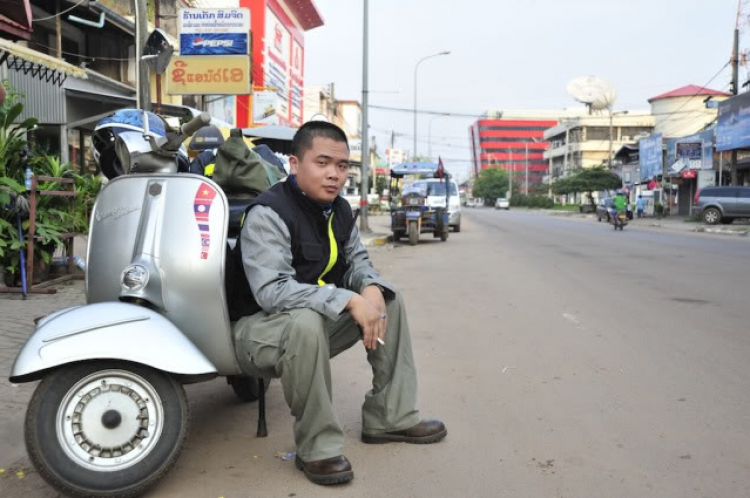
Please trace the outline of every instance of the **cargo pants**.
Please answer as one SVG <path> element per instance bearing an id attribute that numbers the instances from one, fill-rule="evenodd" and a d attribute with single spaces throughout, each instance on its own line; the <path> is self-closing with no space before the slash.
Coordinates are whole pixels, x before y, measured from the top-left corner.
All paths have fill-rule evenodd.
<path id="1" fill-rule="evenodd" d="M 343 454 L 344 433 L 333 410 L 330 359 L 361 341 L 361 333 L 357 324 L 348 312 L 342 313 L 337 320 L 331 320 L 312 310 L 304 308 L 290 310 L 270 315 L 262 311 L 237 321 L 233 327 L 238 360 L 243 370 L 249 374 L 280 378 L 286 401 L 294 418 L 294 435 L 299 457 L 306 462 L 329 458 Z M 386 304 L 387 322 L 384 344 L 366 353 L 373 372 L 373 388 L 366 393 L 362 411 L 362 432 L 373 435 L 406 429 L 419 423 L 420 417 L 416 408 L 417 388 L 416 373 L 406 312 L 402 297 L 398 292 L 395 298 Z"/>

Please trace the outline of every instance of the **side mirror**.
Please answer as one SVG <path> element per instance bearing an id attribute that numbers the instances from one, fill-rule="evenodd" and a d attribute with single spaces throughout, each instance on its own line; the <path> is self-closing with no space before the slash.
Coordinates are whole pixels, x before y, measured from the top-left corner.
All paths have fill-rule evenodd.
<path id="1" fill-rule="evenodd" d="M 143 50 L 142 57 L 145 62 L 158 74 L 163 74 L 166 70 L 169 64 L 172 55 L 174 51 L 174 47 L 168 42 L 166 34 L 162 29 L 155 29 L 150 35 Z"/>

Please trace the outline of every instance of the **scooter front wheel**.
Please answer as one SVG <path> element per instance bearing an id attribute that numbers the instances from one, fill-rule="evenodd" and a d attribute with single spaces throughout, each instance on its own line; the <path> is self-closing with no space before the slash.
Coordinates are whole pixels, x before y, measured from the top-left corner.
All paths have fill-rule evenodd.
<path id="1" fill-rule="evenodd" d="M 36 389 L 26 414 L 25 431 L 26 447 L 32 462 L 42 477 L 52 486 L 65 494 L 83 497 L 130 497 L 142 494 L 166 474 L 177 460 L 187 436 L 189 417 L 187 398 L 181 385 L 170 375 L 138 364 L 102 361 L 65 366 L 48 375 Z"/>

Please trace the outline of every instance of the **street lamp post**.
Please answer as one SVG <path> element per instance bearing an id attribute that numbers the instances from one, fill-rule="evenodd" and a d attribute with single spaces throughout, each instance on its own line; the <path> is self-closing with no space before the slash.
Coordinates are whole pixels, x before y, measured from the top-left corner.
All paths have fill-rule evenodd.
<path id="1" fill-rule="evenodd" d="M 443 51 L 438 53 L 427 56 L 420 59 L 415 66 L 414 73 L 414 119 L 413 128 L 414 132 L 413 149 L 412 155 L 415 160 L 417 156 L 417 78 L 419 65 L 426 60 L 432 58 L 444 55 L 449 55 L 451 51 Z"/>
<path id="2" fill-rule="evenodd" d="M 431 149 L 431 130 L 432 122 L 439 118 L 448 116 L 448 114 L 440 114 L 440 115 L 433 117 L 430 121 L 428 127 L 428 156 L 430 160 L 432 160 Z"/>

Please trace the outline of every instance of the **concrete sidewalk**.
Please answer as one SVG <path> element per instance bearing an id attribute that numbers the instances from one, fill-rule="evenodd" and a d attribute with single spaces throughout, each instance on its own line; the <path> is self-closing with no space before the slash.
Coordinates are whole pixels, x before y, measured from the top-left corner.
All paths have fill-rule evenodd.
<path id="1" fill-rule="evenodd" d="M 390 239 L 391 234 L 390 227 L 390 216 L 389 212 L 384 214 L 368 215 L 368 224 L 370 229 L 370 233 L 361 233 L 361 238 L 365 246 L 382 245 L 386 244 Z M 359 225 L 360 221 L 358 218 L 357 222 Z"/>
<path id="2" fill-rule="evenodd" d="M 694 221 L 688 216 L 669 216 L 663 218 L 647 217 L 630 220 L 629 225 L 633 227 L 656 230 L 665 230 L 678 232 L 701 233 L 720 235 L 749 236 L 750 232 L 750 219 L 739 219 L 728 225 L 708 225 L 699 221 Z M 596 215 L 554 210 L 538 210 L 524 209 L 524 212 L 564 217 L 572 219 L 585 220 L 589 222 L 598 222 Z"/>

